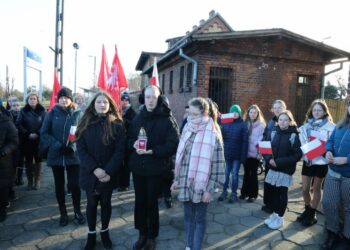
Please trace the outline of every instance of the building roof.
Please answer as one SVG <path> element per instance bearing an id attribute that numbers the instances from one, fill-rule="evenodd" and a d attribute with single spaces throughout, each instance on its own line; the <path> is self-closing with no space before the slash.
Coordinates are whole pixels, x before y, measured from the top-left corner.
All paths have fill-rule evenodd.
<path id="1" fill-rule="evenodd" d="M 147 62 L 148 58 L 152 56 L 156 57 L 160 57 L 165 53 L 152 52 L 148 52 L 142 51 L 136 66 L 135 70 L 138 71 L 142 71 L 145 64 Z"/>

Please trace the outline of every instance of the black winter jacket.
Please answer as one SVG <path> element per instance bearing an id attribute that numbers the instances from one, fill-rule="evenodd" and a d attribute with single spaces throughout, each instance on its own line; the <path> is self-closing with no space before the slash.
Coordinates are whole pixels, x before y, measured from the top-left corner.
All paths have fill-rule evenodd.
<path id="1" fill-rule="evenodd" d="M 300 160 L 302 156 L 302 152 L 300 148 L 301 144 L 299 138 L 297 128 L 291 126 L 286 130 L 281 130 L 277 125 L 276 129 L 276 133 L 273 138 L 271 142 L 273 156 L 270 155 L 264 155 L 264 158 L 268 167 L 273 170 L 291 175 L 293 175 L 296 169 L 296 163 Z M 268 163 L 272 157 L 275 160 L 277 167 L 273 167 Z M 296 134 L 295 135 L 293 146 L 290 140 L 292 132 Z M 267 140 L 271 140 L 271 132 L 267 139 Z"/>
<path id="2" fill-rule="evenodd" d="M 30 140 L 29 138 L 29 134 L 34 133 L 40 136 L 40 130 L 44 120 L 46 112 L 44 107 L 40 104 L 36 105 L 35 109 L 31 109 L 30 105 L 26 104 L 21 110 L 17 119 L 16 124 L 18 128 L 19 132 L 19 135 L 24 143 Z M 38 142 L 39 140 L 39 136 L 37 140 Z"/>
<path id="3" fill-rule="evenodd" d="M 3 113 L 0 109 L 0 188 L 3 188 L 12 186 L 13 178 L 12 154 L 16 149 L 18 145 L 18 137 L 17 130 L 10 116 Z"/>
<path id="4" fill-rule="evenodd" d="M 136 115 L 136 113 L 132 107 L 130 106 L 126 112 L 123 116 L 123 120 L 124 124 L 126 130 L 128 130 L 129 127 L 132 121 Z"/>
<path id="5" fill-rule="evenodd" d="M 89 126 L 87 128 L 80 137 L 77 142 L 77 150 L 80 162 L 80 187 L 90 193 L 95 190 L 99 191 L 106 190 L 112 191 L 113 190 L 117 172 L 121 165 L 124 158 L 125 143 L 126 137 L 126 133 L 121 123 L 115 123 L 115 139 L 111 140 L 108 145 L 104 145 L 102 141 L 104 126 L 106 122 L 106 117 L 96 117 L 96 121 Z M 93 171 L 97 168 L 103 168 L 111 177 L 111 181 L 104 183 L 99 182 Z"/>
<path id="6" fill-rule="evenodd" d="M 128 162 L 130 170 L 137 175 L 146 176 L 150 176 L 161 175 L 169 163 L 170 157 L 176 153 L 179 140 L 179 136 L 178 127 L 173 117 L 172 116 L 169 108 L 162 105 L 157 107 L 154 111 L 148 112 L 144 106 L 140 113 L 134 118 L 128 131 L 128 149 L 130 150 L 131 154 Z M 154 153 L 151 155 L 138 155 L 133 146 L 138 137 L 141 126 L 145 128 L 147 136 L 147 150 L 152 149 Z"/>

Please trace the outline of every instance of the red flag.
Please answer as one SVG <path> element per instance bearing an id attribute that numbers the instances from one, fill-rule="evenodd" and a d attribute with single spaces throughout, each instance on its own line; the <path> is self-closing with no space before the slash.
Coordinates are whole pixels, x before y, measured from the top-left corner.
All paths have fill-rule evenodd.
<path id="1" fill-rule="evenodd" d="M 49 112 L 57 102 L 58 101 L 57 99 L 57 95 L 59 91 L 61 88 L 60 83 L 59 83 L 56 70 L 54 72 L 54 80 L 52 92 L 50 101 L 49 110 L 48 108 Z"/>
<path id="2" fill-rule="evenodd" d="M 234 122 L 234 120 L 233 113 L 228 113 L 226 114 L 221 114 L 221 122 L 222 124 L 226 123 L 230 123 Z"/>
<path id="3" fill-rule="evenodd" d="M 311 130 L 310 133 L 310 141 L 317 139 L 319 139 L 321 142 L 325 144 L 327 140 L 327 134 L 323 133 L 319 131 L 313 130 Z"/>
<path id="4" fill-rule="evenodd" d="M 77 127 L 78 126 L 71 126 L 70 131 L 68 136 L 68 140 L 67 143 L 70 142 L 74 142 L 76 138 L 75 135 Z"/>
<path id="5" fill-rule="evenodd" d="M 271 155 L 272 155 L 272 149 L 271 142 L 269 141 L 259 141 L 259 148 L 260 154 Z"/>
<path id="6" fill-rule="evenodd" d="M 98 80 L 98 87 L 102 90 L 107 91 L 107 81 L 108 83 L 110 69 L 109 68 L 107 59 L 105 49 L 103 44 L 102 49 L 102 53 L 100 70 Z"/>
<path id="7" fill-rule="evenodd" d="M 324 144 L 318 139 L 317 139 L 312 140 L 312 141 L 301 146 L 301 149 L 306 157 L 310 160 L 312 160 L 324 154 L 326 151 Z"/>
<path id="8" fill-rule="evenodd" d="M 159 79 L 158 75 L 157 62 L 156 58 L 154 56 L 154 62 L 153 67 L 152 78 L 150 80 L 150 85 L 154 85 L 159 87 Z"/>

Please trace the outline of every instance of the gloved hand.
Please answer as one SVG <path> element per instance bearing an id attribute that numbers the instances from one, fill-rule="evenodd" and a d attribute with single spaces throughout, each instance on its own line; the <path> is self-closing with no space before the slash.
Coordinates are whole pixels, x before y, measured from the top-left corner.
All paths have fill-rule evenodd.
<path id="1" fill-rule="evenodd" d="M 67 146 L 62 146 L 60 149 L 60 153 L 64 155 L 68 155 L 74 153 L 74 151 L 71 147 Z"/>

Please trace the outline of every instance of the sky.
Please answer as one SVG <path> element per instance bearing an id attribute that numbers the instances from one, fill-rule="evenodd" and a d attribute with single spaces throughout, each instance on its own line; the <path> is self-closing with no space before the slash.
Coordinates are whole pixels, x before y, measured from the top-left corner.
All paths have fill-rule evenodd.
<path id="1" fill-rule="evenodd" d="M 350 3 L 346 0 L 243 0 L 179 0 L 173 1 L 165 0 L 159 1 L 130 0 L 126 1 L 108 0 L 66 0 L 64 8 L 64 43 L 63 50 L 64 74 L 63 85 L 73 88 L 75 67 L 74 66 L 75 54 L 73 43 L 78 43 L 80 48 L 77 52 L 77 86 L 87 88 L 93 86 L 94 64 L 94 57 L 96 57 L 96 74 L 98 75 L 100 65 L 102 44 L 105 45 L 109 64 L 111 64 L 114 53 L 114 45 L 118 46 L 118 53 L 126 75 L 136 73 L 135 68 L 140 55 L 142 51 L 163 52 L 167 49 L 166 39 L 183 35 L 202 19 L 208 19 L 210 10 L 216 10 L 234 30 L 248 30 L 278 28 L 283 28 L 346 51 L 350 52 L 350 38 L 348 12 Z M 48 48 L 55 46 L 55 34 L 56 0 L 0 0 L 0 29 L 1 33 L 0 48 L 0 82 L 4 83 L 6 74 L 6 65 L 8 65 L 10 79 L 14 78 L 15 87 L 23 92 L 23 45 L 41 56 L 43 60 L 43 84 L 51 88 L 53 82 L 54 60 L 54 53 Z M 28 68 L 28 85 L 37 85 L 39 80 L 38 73 Z M 350 67 L 347 63 L 342 73 L 345 80 Z"/>

